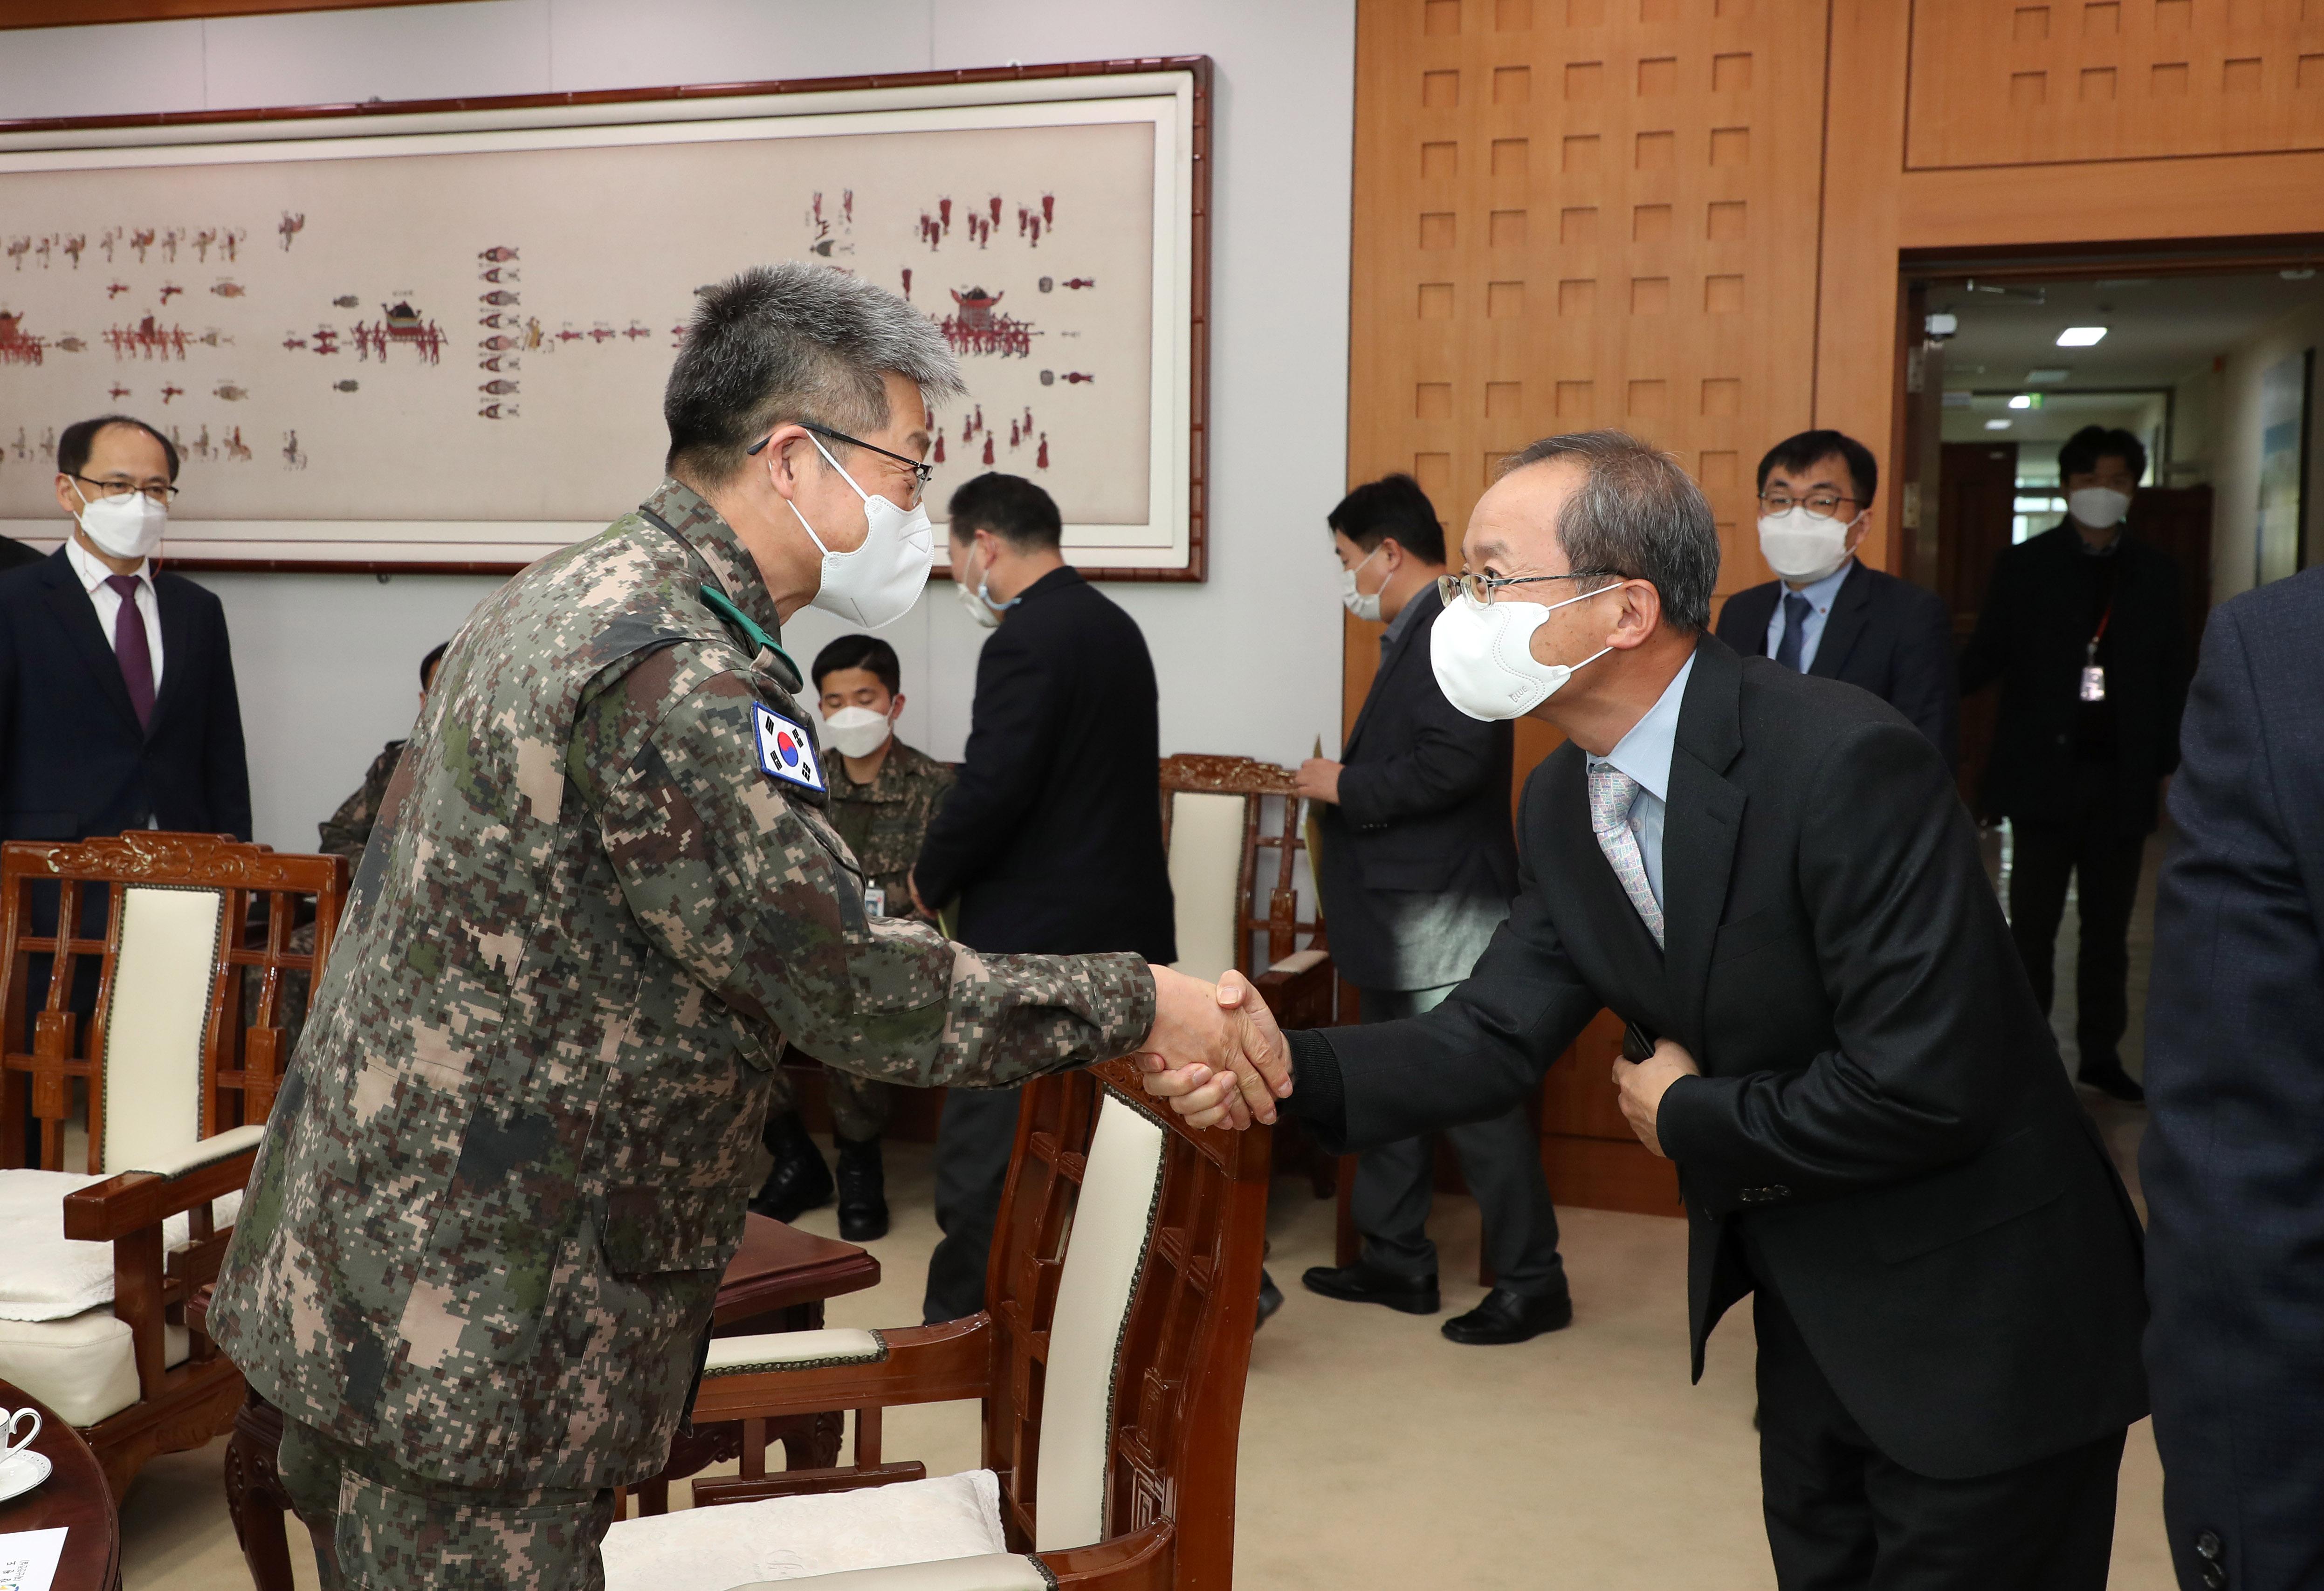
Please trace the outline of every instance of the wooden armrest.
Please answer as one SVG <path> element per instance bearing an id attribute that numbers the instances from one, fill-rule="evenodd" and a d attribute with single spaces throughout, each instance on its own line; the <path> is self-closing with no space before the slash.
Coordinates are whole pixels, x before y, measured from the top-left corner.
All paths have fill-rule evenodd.
<path id="1" fill-rule="evenodd" d="M 146 1228 L 157 1228 L 167 1217 L 203 1206 L 221 1196 L 242 1190 L 247 1184 L 257 1151 L 249 1148 L 176 1176 L 166 1176 L 146 1172 L 127 1172 L 63 1197 L 64 1236 L 71 1239 L 108 1242 L 128 1237 Z"/>
<path id="2" fill-rule="evenodd" d="M 1048 1570 L 1060 1591 L 1168 1591 L 1172 1580 L 1174 1527 L 1170 1520 L 1158 1520 L 1139 1531 L 1085 1547 L 1037 1553 L 1037 1559 Z"/>
<path id="3" fill-rule="evenodd" d="M 1262 973 L 1262 977 L 1279 974 L 1284 980 L 1309 973 L 1314 969 L 1328 965 L 1330 958 L 1328 949 L 1312 947 L 1290 954 L 1270 964 Z"/>
<path id="4" fill-rule="evenodd" d="M 984 1397 L 990 1386 L 991 1321 L 982 1312 L 964 1320 L 927 1327 L 881 1331 L 878 1335 L 886 1355 L 877 1361 L 816 1365 L 795 1369 L 706 1371 L 692 1408 L 695 1424 Z M 752 1338 L 724 1338 L 720 1345 L 731 1352 Z"/>

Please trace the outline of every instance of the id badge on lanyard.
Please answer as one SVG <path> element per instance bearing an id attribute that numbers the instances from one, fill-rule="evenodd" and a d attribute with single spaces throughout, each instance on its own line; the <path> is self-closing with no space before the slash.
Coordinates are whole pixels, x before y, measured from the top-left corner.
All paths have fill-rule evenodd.
<path id="1" fill-rule="evenodd" d="M 2105 669 L 2096 662 L 2096 652 L 2110 620 L 2111 605 L 2109 602 L 2092 637 L 2086 646 L 2086 663 L 2081 671 L 2079 694 L 2080 701 L 2093 703 L 2105 700 L 2107 693 Z"/>

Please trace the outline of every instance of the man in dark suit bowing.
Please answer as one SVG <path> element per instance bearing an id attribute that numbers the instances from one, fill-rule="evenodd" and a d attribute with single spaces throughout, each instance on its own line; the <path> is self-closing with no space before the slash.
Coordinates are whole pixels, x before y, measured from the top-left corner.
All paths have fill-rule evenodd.
<path id="1" fill-rule="evenodd" d="M 67 427 L 58 443 L 56 498 L 74 527 L 58 552 L 0 577 L 0 839 L 74 841 L 146 827 L 252 836 L 251 800 L 236 690 L 223 610 L 214 594 L 180 576 L 157 572 L 152 558 L 165 524 L 180 460 L 174 447 L 147 425 L 114 415 Z"/>
<path id="2" fill-rule="evenodd" d="M 1507 914 L 1517 871 L 1508 809 L 1513 726 L 1479 721 L 1453 708 L 1437 685 L 1429 662 L 1429 630 L 1443 605 L 1435 584 L 1445 570 L 1443 531 L 1432 503 L 1412 477 L 1397 474 L 1356 488 L 1327 517 L 1342 572 L 1342 603 L 1359 619 L 1385 621 L 1378 668 L 1339 760 L 1309 759 L 1296 774 L 1296 792 L 1316 803 L 1318 883 L 1335 966 L 1359 989 L 1362 1021 L 1389 1021 L 1433 1009 L 1467 974 Z M 1480 1210 L 1496 1285 L 1477 1308 L 1443 1323 L 1448 1339 L 1475 1346 L 1515 1343 L 1569 1324 L 1572 1313 L 1536 1131 L 1522 1101 L 1493 1120 L 1457 1127 L 1449 1135 Z M 1323 1296 L 1431 1314 L 1440 1307 L 1435 1249 L 1425 1230 L 1434 1179 L 1434 1141 L 1424 1136 L 1377 1146 L 1358 1156 L 1351 1208 L 1364 1249 L 1353 1265 L 1311 1267 L 1303 1284 Z"/>
<path id="3" fill-rule="evenodd" d="M 1817 429 L 1793 436 L 1772 448 L 1758 464 L 1758 537 L 1763 556 L 1780 578 L 1729 596 L 1718 619 L 1717 636 L 1742 655 L 1768 657 L 1794 670 L 1861 686 L 1895 708 L 1928 738 L 1951 766 L 1957 764 L 1959 698 L 1952 626 L 1942 601 L 1932 592 L 1859 563 L 1855 554 L 1869 525 L 1878 474 L 1874 455 L 1862 444 L 1837 430 Z"/>
<path id="4" fill-rule="evenodd" d="M 2020 965 L 1941 759 L 1897 713 L 1864 693 L 1738 654 L 1705 633 L 1720 552 L 1709 505 L 1674 461 L 1618 433 L 1591 432 L 1536 443 L 1480 501 L 1466 532 L 1464 585 L 1432 633 L 1434 667 L 1452 701 L 1481 717 L 1540 716 L 1571 737 L 1528 780 L 1520 814 L 1521 887 L 1508 919 L 1470 978 L 1434 1012 L 1402 1023 L 1281 1035 L 1237 978 L 1222 987 L 1246 1012 L 1246 1052 L 1292 1066 L 1286 1107 L 1329 1147 L 1363 1145 L 1495 1114 L 1526 1095 L 1602 1005 L 1637 1029 L 1636 1061 L 1615 1062 L 1624 1111 L 1644 1144 L 1677 1162 L 1689 1218 L 1693 1359 L 1725 1308 L 1754 1294 L 1766 1522 L 1784 1587 L 2098 1587 L 2106 1580 L 2124 1428 L 2144 1412 L 2138 1224 L 2093 1126 L 2078 1106 Z M 1147 1082 L 1199 1123 L 1247 1105 L 1274 1114 L 1264 1080 L 1158 1069 Z"/>
<path id="5" fill-rule="evenodd" d="M 2152 1120 L 2139 1154 L 2151 1221 L 2148 1289 L 2154 1313 L 2147 1341 L 2170 1545 L 2182 1587 L 2285 1591 L 2324 1585 L 2324 692 L 2318 684 L 2318 636 L 2324 633 L 2324 570 L 2314 569 L 2236 597 L 2211 612 L 2180 734 L 2181 763 L 2167 796 L 2176 838 L 2159 878 L 2144 1071 Z"/>

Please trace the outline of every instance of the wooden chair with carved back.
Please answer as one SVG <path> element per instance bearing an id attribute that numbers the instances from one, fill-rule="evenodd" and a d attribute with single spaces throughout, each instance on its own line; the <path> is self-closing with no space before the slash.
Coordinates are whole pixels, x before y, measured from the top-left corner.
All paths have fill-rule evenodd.
<path id="1" fill-rule="evenodd" d="M 741 1477 L 694 1483 L 695 1509 L 616 1523 L 605 1542 L 608 1591 L 721 1591 L 765 1576 L 769 1560 L 862 1591 L 1225 1591 L 1231 1581 L 1236 1452 L 1264 1236 L 1269 1158 L 1268 1130 L 1195 1132 L 1145 1099 L 1134 1064 L 1117 1061 L 1028 1085 L 989 1272 L 989 1311 L 959 1321 L 888 1331 L 835 1330 L 715 1340 L 693 1412 L 696 1420 L 759 1421 L 834 1406 L 854 1411 L 853 1464 L 818 1472 L 766 1474 L 747 1438 Z M 982 1399 L 984 1469 L 930 1482 L 918 1462 L 884 1462 L 880 1418 L 887 1406 Z M 818 1494 L 881 1490 L 845 1500 Z"/>
<path id="2" fill-rule="evenodd" d="M 283 1012 L 326 963 L 347 890 L 347 864 L 339 857 L 281 854 L 225 836 L 138 832 L 77 843 L 13 842 L 0 848 L 0 963 L 6 974 L 0 1049 L 0 1182 L 14 1228 L 46 1252 L 14 1254 L 0 1282 L 0 1376 L 27 1389 L 82 1430 L 117 1498 L 150 1458 L 204 1444 L 230 1424 L 244 1393 L 242 1377 L 184 1315 L 189 1296 L 214 1278 L 231 1231 L 213 1202 L 240 1196 L 290 1056 Z M 87 1145 L 71 1173 L 65 1166 L 78 1092 L 85 1095 Z M 111 1244 L 110 1275 L 89 1251 L 96 1243 Z M 312 948 L 293 932 L 310 910 Z M 21 1164 L 36 1127 L 38 1165 Z"/>
<path id="3" fill-rule="evenodd" d="M 1300 831 L 1301 800 L 1294 792 L 1291 769 L 1241 757 L 1182 754 L 1161 759 L 1159 775 L 1165 840 L 1176 908 L 1177 970 L 1211 980 L 1230 966 L 1250 977 L 1284 1026 L 1320 1026 L 1332 1022 L 1334 979 L 1321 921 L 1299 919 L 1295 878 L 1297 856 L 1306 848 Z M 1273 852 L 1267 880 L 1260 879 L 1260 852 Z"/>

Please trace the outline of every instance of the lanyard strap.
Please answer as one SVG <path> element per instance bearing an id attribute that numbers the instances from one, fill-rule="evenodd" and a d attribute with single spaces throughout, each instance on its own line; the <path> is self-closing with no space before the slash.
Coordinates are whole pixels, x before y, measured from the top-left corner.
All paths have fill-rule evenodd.
<path id="1" fill-rule="evenodd" d="M 2103 611 L 2096 630 L 2088 645 L 2089 651 L 2094 655 L 2096 648 L 2102 639 L 2110 621 L 2112 602 L 2110 596 L 2106 607 Z"/>

